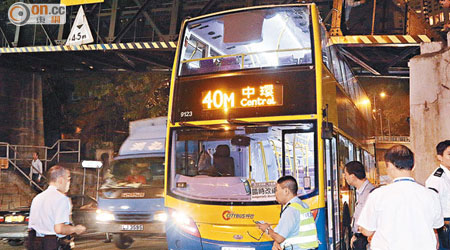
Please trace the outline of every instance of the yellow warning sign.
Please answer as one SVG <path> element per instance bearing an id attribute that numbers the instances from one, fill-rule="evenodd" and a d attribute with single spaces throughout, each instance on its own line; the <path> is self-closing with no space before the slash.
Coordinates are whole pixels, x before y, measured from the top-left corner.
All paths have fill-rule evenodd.
<path id="1" fill-rule="evenodd" d="M 89 4 L 96 3 L 100 3 L 105 1 L 103 0 L 61 0 L 61 4 L 64 5 L 68 6 L 75 5 Z"/>
<path id="2" fill-rule="evenodd" d="M 0 159 L 0 169 L 7 169 L 8 167 L 8 159 L 4 158 L 2 159 Z"/>

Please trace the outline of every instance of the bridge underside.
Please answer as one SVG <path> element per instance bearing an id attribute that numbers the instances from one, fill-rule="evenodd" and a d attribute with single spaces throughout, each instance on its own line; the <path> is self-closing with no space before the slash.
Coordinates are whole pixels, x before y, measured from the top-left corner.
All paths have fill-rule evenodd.
<path id="1" fill-rule="evenodd" d="M 43 72 L 100 71 L 171 71 L 176 46 L 176 42 L 137 42 L 135 43 L 103 44 L 96 44 L 77 46 L 47 46 L 12 48 L 1 48 L 0 64 L 5 68 L 30 72 Z M 397 39 L 398 43 L 390 41 L 382 43 L 372 42 L 368 44 L 356 39 L 355 36 L 339 37 L 331 37 L 331 43 L 335 44 L 351 65 L 356 75 L 371 76 L 392 76 L 407 77 L 409 73 L 408 60 L 419 53 L 419 44 L 430 40 L 427 38 L 411 37 L 409 42 L 399 40 L 406 36 L 398 35 L 390 37 Z M 372 40 L 374 36 L 356 36 L 366 41 Z"/>
<path id="2" fill-rule="evenodd" d="M 350 46 L 339 46 L 339 48 L 350 64 L 355 74 L 359 76 L 371 76 L 378 77 L 376 76 L 409 77 L 409 72 L 408 61 L 413 57 L 419 54 L 420 50 L 418 44 L 415 46 L 390 46 L 372 47 L 364 46 L 366 47 Z"/>
<path id="3" fill-rule="evenodd" d="M 18 51 L 23 50 L 23 52 L 9 52 L 1 54 L 0 59 L 0 65 L 5 68 L 30 72 L 51 72 L 56 71 L 60 72 L 81 71 L 163 71 L 167 71 L 171 69 L 173 61 L 174 49 L 175 44 L 171 42 L 171 45 L 164 43 L 165 48 L 146 48 L 144 46 L 150 47 L 151 43 L 129 43 L 116 46 L 105 45 L 112 48 L 107 50 L 104 44 L 72 47 L 62 46 L 48 46 L 28 48 L 17 48 Z M 157 46 L 161 46 L 161 43 L 157 43 Z"/>
<path id="4" fill-rule="evenodd" d="M 65 41 L 78 10 L 78 5 L 68 8 L 68 22 L 64 25 L 37 25 L 13 26 L 4 16 L 0 16 L 0 62 L 3 67 L 28 71 L 89 71 L 93 70 L 106 71 L 139 71 L 168 70 L 172 67 L 174 46 L 169 46 L 170 41 L 176 41 L 182 21 L 187 18 L 230 9 L 264 5 L 297 3 L 295 0 L 232 0 L 228 1 L 208 0 L 164 0 L 158 1 L 144 0 L 121 1 L 117 0 L 107 0 L 102 3 L 84 5 L 85 13 L 98 47 L 122 45 L 126 48 L 67 51 L 63 49 Z M 362 3 L 358 7 L 342 6 L 342 25 L 344 35 L 355 34 L 399 34 L 414 33 L 411 27 L 421 24 L 422 18 L 416 18 L 414 23 L 405 22 L 406 6 L 398 5 L 395 0 L 378 0 L 375 19 L 371 18 L 373 9 L 372 2 Z M 341 47 L 348 60 L 351 62 L 356 74 L 371 75 L 408 75 L 407 62 L 411 57 L 418 54 L 417 43 L 411 49 L 398 44 L 394 46 L 368 48 L 367 40 L 356 41 L 351 40 L 343 43 Z M 327 29 L 331 27 L 331 16 L 334 0 L 318 0 L 313 2 L 318 6 L 320 14 Z M 168 47 L 157 47 L 129 48 L 128 45 L 133 46 L 144 43 L 166 43 Z M 44 46 L 38 51 L 30 50 L 31 46 Z M 408 39 L 400 39 L 401 44 L 409 44 Z M 45 47 L 55 48 L 55 51 L 45 52 Z M 379 43 L 377 36 L 372 36 L 372 41 Z M 25 50 L 19 52 L 11 50 Z"/>

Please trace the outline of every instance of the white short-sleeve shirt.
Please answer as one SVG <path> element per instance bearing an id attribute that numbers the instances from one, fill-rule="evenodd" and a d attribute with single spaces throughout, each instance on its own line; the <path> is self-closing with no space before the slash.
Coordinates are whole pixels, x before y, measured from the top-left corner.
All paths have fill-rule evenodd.
<path id="1" fill-rule="evenodd" d="M 441 204 L 442 208 L 442 211 L 444 218 L 450 218 L 450 170 L 442 165 L 439 167 L 443 170 L 439 170 L 439 168 L 436 168 L 426 181 L 426 186 L 434 189 L 438 191 Z"/>
<path id="2" fill-rule="evenodd" d="M 297 236 L 299 235 L 300 219 L 300 212 L 293 207 L 288 205 L 284 208 L 277 226 L 274 228 L 274 232 L 284 237 L 285 239 Z M 299 197 L 293 197 L 287 204 L 293 203 L 297 203 L 304 207 L 308 207 Z M 297 246 L 293 246 L 291 250 L 302 250 Z"/>
<path id="3" fill-rule="evenodd" d="M 46 190 L 36 196 L 33 200 L 30 209 L 29 223 L 28 227 L 32 228 L 36 231 L 38 235 L 56 235 L 53 227 L 57 224 L 65 224 L 70 223 L 70 216 L 72 207 L 70 199 L 65 195 L 58 191 L 56 187 L 50 185 Z M 60 237 L 65 235 L 57 235 Z"/>
<path id="4" fill-rule="evenodd" d="M 435 250 L 437 242 L 433 229 L 442 227 L 443 221 L 439 199 L 437 193 L 415 182 L 413 178 L 396 178 L 393 183 L 376 189 L 370 194 L 358 220 L 357 224 L 369 231 L 375 231 L 371 243 L 371 250 Z"/>
<path id="5" fill-rule="evenodd" d="M 34 174 L 38 174 L 43 172 L 42 167 L 42 162 L 38 159 L 36 160 L 32 160 L 32 166 L 33 166 L 31 170 L 31 173 Z M 39 171 L 39 172 L 37 171 L 38 169 Z"/>

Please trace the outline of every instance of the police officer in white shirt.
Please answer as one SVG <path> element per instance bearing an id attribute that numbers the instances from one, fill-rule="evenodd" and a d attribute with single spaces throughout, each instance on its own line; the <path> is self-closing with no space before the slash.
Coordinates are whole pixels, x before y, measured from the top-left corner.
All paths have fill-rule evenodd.
<path id="1" fill-rule="evenodd" d="M 429 177 L 426 182 L 426 186 L 438 192 L 442 208 L 445 223 L 445 227 L 438 230 L 439 233 L 440 247 L 439 249 L 444 250 L 450 249 L 449 239 L 450 215 L 450 140 L 446 140 L 439 143 L 436 147 L 437 155 L 440 165 Z"/>
<path id="2" fill-rule="evenodd" d="M 57 250 L 60 245 L 62 245 L 62 238 L 68 235 L 75 234 L 81 234 L 87 229 L 82 225 L 78 225 L 74 226 L 70 225 L 70 218 L 72 206 L 69 198 L 65 195 L 69 189 L 70 185 L 70 171 L 60 166 L 55 165 L 48 171 L 49 181 L 49 187 L 43 192 L 39 194 L 33 199 L 30 210 L 29 223 L 29 249 L 34 250 Z"/>
<path id="3" fill-rule="evenodd" d="M 439 198 L 436 192 L 416 183 L 412 176 L 412 170 L 414 166 L 414 155 L 406 146 L 400 145 L 393 146 L 385 153 L 386 169 L 388 175 L 393 181 L 391 184 L 380 187 L 371 192 L 357 222 L 360 227 L 360 231 L 369 238 L 373 236 L 370 245 L 370 250 L 434 250 L 438 248 L 437 236 L 434 230 L 443 226 L 443 220 Z"/>
<path id="4" fill-rule="evenodd" d="M 43 170 L 42 166 L 42 162 L 39 159 L 39 153 L 34 151 L 33 156 L 31 171 L 31 176 L 34 181 L 39 183 L 41 180 L 41 175 Z"/>

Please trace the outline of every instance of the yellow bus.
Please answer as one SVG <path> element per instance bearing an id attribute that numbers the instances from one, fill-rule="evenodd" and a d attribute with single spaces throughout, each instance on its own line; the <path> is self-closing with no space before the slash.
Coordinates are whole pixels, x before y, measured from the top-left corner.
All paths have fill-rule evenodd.
<path id="1" fill-rule="evenodd" d="M 320 243 L 319 249 L 347 249 L 350 232 L 350 218 L 354 205 L 354 192 L 344 183 L 342 168 L 347 161 L 358 160 L 365 162 L 370 176 L 376 176 L 373 145 L 369 140 L 373 130 L 370 102 L 335 45 L 330 45 L 315 4 L 291 4 L 254 7 L 220 12 L 186 20 L 182 25 L 175 58 L 171 82 L 166 150 L 165 206 L 169 214 L 166 230 L 169 249 L 209 249 L 232 250 L 271 249 L 273 242 L 255 226 L 254 221 L 264 221 L 274 225 L 278 223 L 281 207 L 275 200 L 274 192 L 276 179 L 289 174 L 295 177 L 299 185 L 298 196 L 311 207 L 317 225 Z"/>

